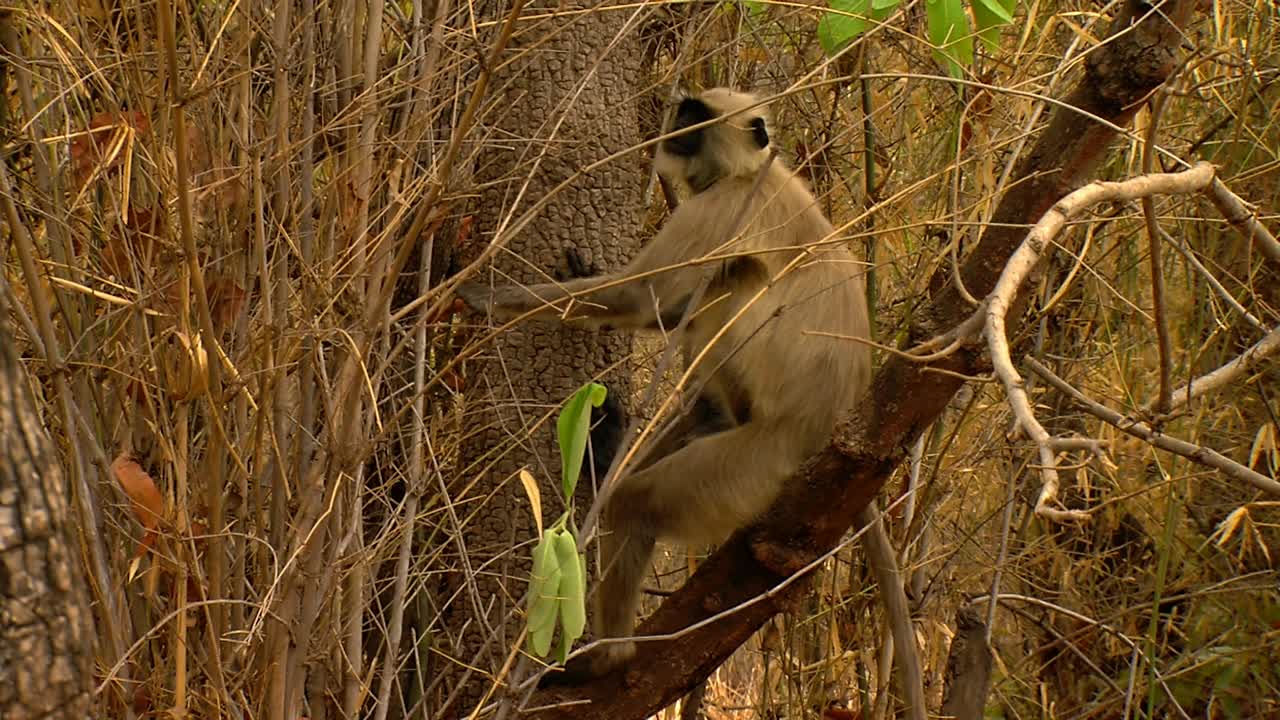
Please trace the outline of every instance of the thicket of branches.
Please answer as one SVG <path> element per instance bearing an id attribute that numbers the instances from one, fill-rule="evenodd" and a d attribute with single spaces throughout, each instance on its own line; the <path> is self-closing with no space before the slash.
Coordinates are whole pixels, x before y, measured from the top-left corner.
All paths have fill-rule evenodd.
<path id="1" fill-rule="evenodd" d="M 496 571 L 469 562 L 463 528 L 482 522 L 497 480 L 458 459 L 484 400 L 467 370 L 494 334 L 456 306 L 449 288 L 500 252 L 502 239 L 472 233 L 477 168 L 499 164 L 511 141 L 492 122 L 520 97 L 493 73 L 563 27 L 562 14 L 620 12 L 611 6 L 535 7 L 412 2 L 132 3 L 105 1 L 0 7 L 4 155 L 0 170 L 0 283 L 19 355 L 67 479 L 78 571 L 93 601 L 95 703 L 104 718 L 188 713 L 213 717 L 431 717 L 517 707 L 532 689 L 511 671 L 520 652 L 518 611 L 481 657 L 456 654 L 451 608 L 481 624 L 494 603 L 471 580 Z M 879 362 L 936 360 L 960 352 L 976 370 L 937 421 L 923 428 L 881 496 L 880 550 L 846 536 L 787 615 L 771 621 L 684 703 L 711 717 L 886 716 L 918 684 L 931 710 L 940 707 L 957 612 L 989 624 L 995 669 L 986 707 L 1001 717 L 1257 717 L 1280 711 L 1277 473 L 1280 248 L 1274 237 L 1280 203 L 1280 20 L 1266 3 L 1219 3 L 1186 22 L 1169 81 L 1122 112 L 1135 116 L 1090 176 L 1135 184 L 1091 188 L 1051 212 L 1009 267 L 1007 293 L 973 297 L 960 275 L 1024 158 L 1126 4 L 1032 3 L 960 80 L 950 79 L 929 51 L 922 4 L 910 4 L 834 60 L 822 53 L 815 31 L 820 8 L 787 4 L 652 4 L 637 14 L 647 74 L 621 103 L 642 105 L 653 130 L 673 87 L 730 84 L 781 95 L 774 107 L 785 157 L 813 186 L 825 211 L 867 258 L 874 296 Z M 896 678 L 891 619 L 867 554 L 892 560 L 910 608 L 919 675 Z M 928 326 L 927 302 L 949 286 L 974 318 L 957 328 Z M 667 557 L 652 583 L 666 594 L 700 562 L 684 552 Z M 448 706 L 461 684 L 485 687 L 476 707 Z M 505 233 L 518 231 L 538 198 L 518 198 Z M 638 342 L 631 363 L 640 377 L 653 365 L 653 346 Z M 659 224 L 666 204 L 653 184 L 641 202 Z M 609 161 L 649 176 L 645 151 Z M 502 603 L 518 609 L 523 580 L 510 577 Z M 529 537 L 503 550 L 524 561 Z M 510 169 L 516 186 L 537 164 Z"/>

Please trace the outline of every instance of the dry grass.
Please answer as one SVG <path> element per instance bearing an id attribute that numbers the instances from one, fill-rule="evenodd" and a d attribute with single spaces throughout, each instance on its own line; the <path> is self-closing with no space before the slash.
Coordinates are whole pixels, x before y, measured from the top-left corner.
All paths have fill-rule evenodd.
<path id="1" fill-rule="evenodd" d="M 525 47 L 556 29 L 559 19 L 531 9 L 510 28 L 497 11 L 413 2 L 133 3 L 88 0 L 11 6 L 2 16 L 6 65 L 3 195 L 16 203 L 18 222 L 3 225 L 3 291 L 13 295 L 21 351 L 72 483 L 82 557 L 95 602 L 101 716 L 317 717 L 402 715 L 409 706 L 432 718 L 442 690 L 427 669 L 474 662 L 451 654 L 447 609 L 487 603 L 469 592 L 436 597 L 439 577 L 464 570 L 461 528 L 482 518 L 489 480 L 458 456 L 480 396 L 467 392 L 467 360 L 488 338 L 455 314 L 444 278 L 487 250 L 470 232 L 471 167 L 491 161 L 504 139 L 485 130 L 510 87 L 485 82 L 511 28 Z M 925 438 L 920 462 L 890 487 L 912 498 L 887 518 L 913 597 L 929 698 L 938 702 L 954 608 L 993 589 L 992 569 L 1002 568 L 993 637 L 998 662 L 988 711 L 1000 717 L 1232 717 L 1280 713 L 1277 505 L 1238 484 L 1108 429 L 1037 386 L 1031 396 L 1046 427 L 1111 441 L 1107 460 L 1064 457 L 1064 504 L 1094 513 L 1086 526 L 1049 525 L 1029 512 L 1038 489 L 1034 447 L 1008 432 L 1013 421 L 999 387 L 978 383 Z M 903 334 L 934 270 L 962 252 L 993 207 L 1013 160 L 1101 32 L 1096 4 L 1035 3 L 963 85 L 946 81 L 929 57 L 918 4 L 867 37 L 860 50 L 825 65 L 814 36 L 815 8 L 777 3 L 760 16 L 729 6 L 653 5 L 644 28 L 653 54 L 641 97 L 662 100 L 675 80 L 791 90 L 776 109 L 785 144 L 849 239 L 874 249 L 879 337 L 888 344 Z M 1091 396 L 1127 413 L 1158 396 L 1159 365 L 1142 210 L 1125 205 L 1074 224 L 1043 270 L 1023 344 Z M 1275 227 L 1280 198 L 1280 43 L 1273 6 L 1216 2 L 1166 99 L 1155 135 L 1165 161 L 1205 159 Z M 780 620 L 711 678 L 703 709 L 708 718 L 793 717 L 835 698 L 871 710 L 885 686 L 882 615 L 857 545 L 832 560 L 806 613 Z M 1280 321 L 1280 278 L 1200 200 L 1157 201 L 1158 224 L 1170 235 L 1162 261 L 1173 378 L 1184 382 L 1235 357 L 1262 335 L 1206 281 L 1207 274 L 1265 329 Z M 1163 429 L 1275 476 L 1279 405 L 1274 364 L 1165 422 Z M 1106 169 L 1113 179 L 1141 173 L 1144 129 L 1137 127 Z M 674 587 L 688 563 L 681 555 L 660 585 Z M 876 71 L 863 82 L 847 74 L 860 67 Z M 864 102 L 876 132 L 864 133 Z"/>

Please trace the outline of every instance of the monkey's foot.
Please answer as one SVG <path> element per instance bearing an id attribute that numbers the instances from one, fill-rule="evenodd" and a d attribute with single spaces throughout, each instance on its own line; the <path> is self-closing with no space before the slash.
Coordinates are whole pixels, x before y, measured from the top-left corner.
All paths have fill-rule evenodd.
<path id="1" fill-rule="evenodd" d="M 562 670 L 549 672 L 539 680 L 539 688 L 555 686 L 579 685 L 615 671 L 628 663 L 636 654 L 635 642 L 608 644 L 590 653 L 573 658 Z"/>

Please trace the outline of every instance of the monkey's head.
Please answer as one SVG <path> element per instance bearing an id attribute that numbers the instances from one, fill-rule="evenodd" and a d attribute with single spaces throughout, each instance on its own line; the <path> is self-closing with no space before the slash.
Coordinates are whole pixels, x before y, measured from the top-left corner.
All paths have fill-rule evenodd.
<path id="1" fill-rule="evenodd" d="M 767 112 L 754 95 L 717 87 L 682 99 L 665 134 L 680 133 L 659 143 L 655 159 L 657 171 L 669 180 L 687 183 L 695 194 L 705 190 L 723 177 L 753 177 L 769 156 L 770 132 Z M 680 131 L 713 120 L 718 122 L 681 133 Z"/>

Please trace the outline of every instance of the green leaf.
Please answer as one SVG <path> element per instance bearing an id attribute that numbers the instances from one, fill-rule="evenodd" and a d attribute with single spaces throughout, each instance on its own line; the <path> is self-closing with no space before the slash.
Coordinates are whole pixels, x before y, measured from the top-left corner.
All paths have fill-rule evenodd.
<path id="1" fill-rule="evenodd" d="M 755 17 L 767 12 L 767 4 L 761 0 L 739 0 L 739 2 L 743 8 L 747 10 L 749 15 Z"/>
<path id="2" fill-rule="evenodd" d="M 820 43 L 827 55 L 835 55 L 846 47 L 854 40 L 873 26 L 875 22 L 881 22 L 890 17 L 902 0 L 829 0 L 830 11 L 824 14 L 818 24 L 817 31 Z"/>
<path id="3" fill-rule="evenodd" d="M 541 538 L 533 553 L 533 565 L 530 581 L 527 612 L 527 650 L 538 657 L 545 657 L 549 651 L 559 615 L 559 591 L 562 572 L 556 550 L 555 530 L 548 530 Z"/>
<path id="4" fill-rule="evenodd" d="M 832 12 L 825 13 L 818 23 L 817 32 L 820 43 L 824 50 L 829 56 L 834 55 L 868 29 L 869 23 L 865 18 L 871 14 L 871 0 L 828 0 Z"/>
<path id="5" fill-rule="evenodd" d="M 929 38 L 934 47 L 935 56 L 946 66 L 953 77 L 962 77 L 963 67 L 972 63 L 974 54 L 973 39 L 970 32 L 968 15 L 964 10 L 961 0 L 926 0 Z"/>
<path id="6" fill-rule="evenodd" d="M 562 461 L 562 485 L 567 503 L 571 500 L 580 474 L 590 427 L 590 408 L 601 406 L 607 395 L 607 390 L 603 385 L 596 383 L 587 383 L 570 398 L 561 412 L 557 422 L 557 432 Z"/>
<path id="7" fill-rule="evenodd" d="M 997 52 L 999 43 L 1000 27 L 1014 22 L 1012 12 L 1016 5 L 1016 0 L 973 0 L 972 11 L 979 36 L 989 52 Z"/>
<path id="8" fill-rule="evenodd" d="M 585 557 L 578 552 L 576 538 L 569 530 L 560 530 L 555 537 L 555 546 L 561 575 L 558 593 L 561 625 L 561 640 L 559 662 L 564 663 L 573 643 L 584 633 L 586 621 Z"/>

